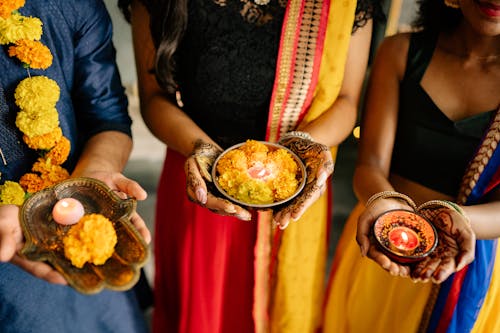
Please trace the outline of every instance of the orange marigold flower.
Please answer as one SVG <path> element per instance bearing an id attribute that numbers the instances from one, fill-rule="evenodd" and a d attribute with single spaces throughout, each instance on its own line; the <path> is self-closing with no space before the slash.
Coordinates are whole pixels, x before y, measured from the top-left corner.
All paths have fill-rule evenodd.
<path id="1" fill-rule="evenodd" d="M 39 158 L 37 162 L 35 162 L 32 168 L 32 172 L 37 172 L 41 174 L 41 178 L 43 179 L 45 183 L 49 184 L 49 186 L 57 183 L 68 178 L 69 178 L 69 174 L 67 170 L 62 167 L 58 165 L 53 164 L 51 160 L 43 158 Z"/>
<path id="2" fill-rule="evenodd" d="M 0 17 L 5 18 L 6 18 L 10 17 L 11 13 L 16 10 L 24 6 L 25 2 L 25 0 L 2 0 L 4 1 L 0 1 Z"/>
<path id="3" fill-rule="evenodd" d="M 28 193 L 35 193 L 45 188 L 43 179 L 38 175 L 34 173 L 26 173 L 20 178 L 19 183 Z"/>
<path id="4" fill-rule="evenodd" d="M 44 45 L 39 41 L 22 39 L 17 41 L 15 45 L 9 47 L 8 52 L 9 56 L 13 57 L 17 57 L 22 63 L 29 65 L 30 68 L 41 69 L 47 69 L 52 63 L 53 57 L 48 47 Z"/>
<path id="5" fill-rule="evenodd" d="M 46 159 L 52 161 L 50 162 L 54 165 L 60 165 L 64 163 L 68 157 L 70 152 L 71 144 L 69 140 L 66 137 L 62 136 L 61 138 L 56 144 L 45 156 Z"/>
<path id="6" fill-rule="evenodd" d="M 26 135 L 23 136 L 23 141 L 27 144 L 29 148 L 36 150 L 49 150 L 55 146 L 57 142 L 61 140 L 62 136 L 62 131 L 60 127 L 56 127 L 54 130 L 46 134 L 32 137 L 31 138 Z"/>

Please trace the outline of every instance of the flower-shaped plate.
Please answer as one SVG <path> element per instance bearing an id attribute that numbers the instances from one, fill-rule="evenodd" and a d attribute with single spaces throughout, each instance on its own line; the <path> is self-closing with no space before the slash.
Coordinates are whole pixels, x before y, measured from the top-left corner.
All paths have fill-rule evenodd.
<path id="1" fill-rule="evenodd" d="M 307 179 L 306 168 L 301 159 L 291 150 L 279 144 L 263 141 L 258 141 L 263 144 L 266 145 L 270 152 L 279 149 L 284 149 L 290 154 L 298 166 L 296 178 L 298 181 L 298 185 L 294 193 L 290 196 L 282 200 L 267 204 L 257 204 L 245 202 L 233 197 L 222 188 L 218 181 L 217 165 L 220 159 L 226 154 L 231 151 L 239 148 L 245 144 L 244 142 L 231 146 L 219 155 L 215 161 L 212 170 L 212 178 L 215 186 L 222 195 L 231 201 L 243 207 L 257 209 L 266 209 L 275 208 L 288 202 L 300 194 L 304 187 Z"/>
<path id="2" fill-rule="evenodd" d="M 132 287 L 138 280 L 140 273 L 140 268 L 147 262 L 149 255 L 148 246 L 129 220 L 136 207 L 136 202 L 133 198 L 122 199 L 104 183 L 95 179 L 82 177 L 69 179 L 34 194 L 27 199 L 20 210 L 20 216 L 21 224 L 26 241 L 21 253 L 28 259 L 36 261 L 47 261 L 58 271 L 62 274 L 71 286 L 83 294 L 93 294 L 99 292 L 104 288 L 115 290 L 126 290 Z M 52 209 L 57 201 L 70 196 L 80 201 L 84 207 L 85 214 L 98 213 L 106 217 L 113 223 L 117 236 L 117 242 L 113 255 L 102 265 L 96 265 L 87 263 L 81 268 L 74 267 L 64 254 L 63 237 L 70 227 L 56 223 L 52 217 Z"/>

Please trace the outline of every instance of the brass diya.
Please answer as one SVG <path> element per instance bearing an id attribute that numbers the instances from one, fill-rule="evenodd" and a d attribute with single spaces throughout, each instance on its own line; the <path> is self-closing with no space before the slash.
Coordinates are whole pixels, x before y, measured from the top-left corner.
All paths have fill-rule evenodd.
<path id="1" fill-rule="evenodd" d="M 430 254 L 436 248 L 438 241 L 438 236 L 435 227 L 426 219 L 420 215 L 411 211 L 405 210 L 390 210 L 380 215 L 376 220 L 373 226 L 373 233 L 380 249 L 391 259 L 399 263 L 406 264 L 422 260 Z"/>
<path id="2" fill-rule="evenodd" d="M 289 153 L 289 154 L 297 166 L 297 174 L 294 176 L 297 181 L 297 186 L 293 194 L 283 199 L 267 203 L 260 204 L 258 203 L 253 203 L 241 200 L 232 196 L 223 188 L 219 182 L 219 174 L 217 170 L 218 163 L 225 155 L 234 150 L 241 148 L 246 142 L 239 143 L 228 148 L 217 157 L 212 168 L 212 177 L 214 185 L 221 195 L 228 199 L 228 200 L 246 208 L 261 209 L 275 208 L 288 202 L 300 194 L 304 187 L 307 179 L 306 167 L 300 158 L 291 150 L 279 144 L 263 141 L 256 141 L 257 143 L 264 144 L 267 148 L 269 152 L 275 151 L 279 149 L 282 149 Z"/>
<path id="3" fill-rule="evenodd" d="M 133 198 L 122 199 L 103 182 L 90 178 L 72 178 L 34 194 L 27 199 L 20 210 L 20 220 L 26 242 L 20 253 L 27 258 L 36 261 L 46 261 L 62 274 L 71 286 L 83 294 L 94 294 L 105 288 L 113 290 L 126 290 L 132 287 L 139 279 L 140 269 L 147 262 L 149 255 L 149 248 L 130 220 L 131 214 L 135 211 L 136 202 Z M 52 208 L 59 200 L 70 197 L 76 199 L 82 203 L 86 214 L 96 213 L 107 217 L 112 223 L 117 235 L 117 242 L 115 246 L 113 255 L 102 265 L 96 265 L 87 263 L 81 268 L 74 267 L 64 254 L 63 237 L 71 226 L 56 223 L 52 217 Z"/>

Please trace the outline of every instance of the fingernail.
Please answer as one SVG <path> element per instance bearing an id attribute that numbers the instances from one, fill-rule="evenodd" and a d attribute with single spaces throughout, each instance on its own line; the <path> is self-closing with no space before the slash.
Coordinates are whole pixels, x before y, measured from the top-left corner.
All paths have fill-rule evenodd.
<path id="1" fill-rule="evenodd" d="M 205 190 L 201 188 L 198 188 L 196 191 L 197 200 L 203 204 L 205 204 L 207 200 L 207 194 Z"/>
<path id="2" fill-rule="evenodd" d="M 286 229 L 289 223 L 289 221 L 283 225 L 279 224 L 278 225 L 279 229 L 282 230 Z"/>
<path id="3" fill-rule="evenodd" d="M 327 175 L 327 174 L 323 172 L 323 174 L 322 172 L 318 178 L 317 183 L 318 186 L 322 186 L 324 185 L 326 181 L 328 176 Z"/>
<path id="4" fill-rule="evenodd" d="M 250 221 L 252 218 L 251 214 L 241 214 L 236 216 L 238 217 L 238 218 L 245 221 Z"/>
<path id="5" fill-rule="evenodd" d="M 230 213 L 231 214 L 236 212 L 236 210 L 234 206 L 232 205 L 228 206 L 223 210 L 227 213 Z"/>

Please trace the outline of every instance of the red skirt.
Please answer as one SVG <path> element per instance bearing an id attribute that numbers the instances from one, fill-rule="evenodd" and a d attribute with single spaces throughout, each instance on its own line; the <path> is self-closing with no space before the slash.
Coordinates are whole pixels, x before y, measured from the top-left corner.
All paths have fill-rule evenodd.
<path id="1" fill-rule="evenodd" d="M 256 241 L 257 227 L 255 219 L 249 222 L 218 215 L 189 201 L 186 194 L 186 183 L 184 169 L 185 157 L 169 149 L 159 183 L 156 210 L 154 249 L 155 261 L 155 279 L 154 283 L 155 303 L 153 318 L 153 332 L 158 333 L 168 333 L 172 332 L 195 333 L 254 332 L 254 324 L 252 318 L 254 276 L 254 246 Z"/>

